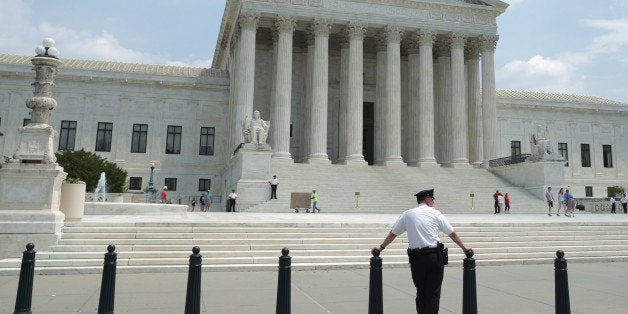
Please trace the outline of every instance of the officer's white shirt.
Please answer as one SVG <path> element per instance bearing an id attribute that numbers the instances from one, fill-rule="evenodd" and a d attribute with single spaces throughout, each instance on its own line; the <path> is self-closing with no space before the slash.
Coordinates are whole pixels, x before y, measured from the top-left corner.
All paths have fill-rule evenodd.
<path id="1" fill-rule="evenodd" d="M 615 199 L 616 198 L 612 197 L 610 199 L 610 204 L 615 204 Z"/>
<path id="2" fill-rule="evenodd" d="M 628 203 L 628 198 L 626 197 L 622 197 L 620 200 L 621 203 Z"/>
<path id="3" fill-rule="evenodd" d="M 408 235 L 409 247 L 411 249 L 427 247 L 436 247 L 439 240 L 439 230 L 447 235 L 451 234 L 454 230 L 444 215 L 439 211 L 421 202 L 418 207 L 407 210 L 401 215 L 393 226 L 391 232 L 397 236 L 402 234 L 407 231 Z"/>
<path id="4" fill-rule="evenodd" d="M 272 185 L 278 185 L 278 179 L 274 178 L 273 178 L 268 182 Z"/>
<path id="5" fill-rule="evenodd" d="M 228 199 L 235 199 L 237 198 L 237 194 L 233 192 L 231 193 L 230 193 L 228 197 L 230 198 Z"/>

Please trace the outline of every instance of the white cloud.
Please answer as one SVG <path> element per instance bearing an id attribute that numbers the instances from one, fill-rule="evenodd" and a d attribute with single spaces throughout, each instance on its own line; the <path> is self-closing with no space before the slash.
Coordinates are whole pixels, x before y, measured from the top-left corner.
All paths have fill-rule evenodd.
<path id="1" fill-rule="evenodd" d="M 583 93 L 585 76 L 579 74 L 577 66 L 568 60 L 574 60 L 574 58 L 557 59 L 547 58 L 540 55 L 536 55 L 526 61 L 515 60 L 508 63 L 502 68 L 497 71 L 496 75 L 500 84 L 500 88 L 511 89 L 521 89 L 539 91 L 558 91 L 568 93 Z M 580 56 L 577 60 L 582 60 Z"/>
<path id="2" fill-rule="evenodd" d="M 624 46 L 628 44 L 628 19 L 604 20 L 600 19 L 592 20 L 588 19 L 583 21 L 586 26 L 601 29 L 607 31 L 607 33 L 603 35 L 595 37 L 592 43 L 586 48 L 593 53 L 615 53 L 620 51 Z"/>

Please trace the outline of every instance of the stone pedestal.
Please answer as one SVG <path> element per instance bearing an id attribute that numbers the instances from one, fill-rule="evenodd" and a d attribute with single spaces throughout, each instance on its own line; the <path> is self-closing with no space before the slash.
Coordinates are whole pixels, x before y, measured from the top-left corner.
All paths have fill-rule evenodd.
<path id="1" fill-rule="evenodd" d="M 229 168 L 226 173 L 225 177 L 227 181 L 227 185 L 224 191 L 225 197 L 234 188 L 238 196 L 236 210 L 246 210 L 246 208 L 263 202 L 268 200 L 270 196 L 270 186 L 268 182 L 271 177 L 270 169 L 272 152 L 269 145 L 263 144 L 260 146 L 253 144 L 255 148 L 246 144 L 229 163 Z"/>
<path id="2" fill-rule="evenodd" d="M 539 162 L 527 162 L 489 169 L 490 171 L 503 178 L 514 185 L 522 187 L 529 191 L 540 199 L 545 200 L 544 194 L 548 186 L 557 187 L 564 183 L 565 171 L 564 161 L 541 161 Z"/>
<path id="3" fill-rule="evenodd" d="M 12 256 L 20 257 L 26 243 L 33 242 L 38 248 L 43 249 L 50 245 L 56 244 L 60 235 L 64 220 L 64 214 L 59 211 L 59 206 L 62 182 L 67 175 L 60 166 L 53 164 L 5 163 L 0 170 L 0 258 Z"/>

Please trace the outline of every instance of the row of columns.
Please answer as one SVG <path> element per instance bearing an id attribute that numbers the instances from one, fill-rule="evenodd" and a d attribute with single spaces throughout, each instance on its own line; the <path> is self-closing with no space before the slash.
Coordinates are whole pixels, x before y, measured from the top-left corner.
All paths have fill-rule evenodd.
<path id="1" fill-rule="evenodd" d="M 428 166 L 443 163 L 453 167 L 467 167 L 471 163 L 479 163 L 496 157 L 495 134 L 496 122 L 494 64 L 493 57 L 497 36 L 483 36 L 481 44 L 469 44 L 464 34 L 450 33 L 448 47 L 437 47 L 437 65 L 432 58 L 436 32 L 422 29 L 412 35 L 414 44 L 408 50 L 409 83 L 409 127 L 406 136 L 410 139 L 406 159 L 409 165 Z M 376 164 L 404 165 L 401 155 L 401 37 L 404 31 L 396 26 L 386 26 L 382 32 L 377 52 L 377 71 L 374 137 L 374 160 Z M 346 39 L 341 48 L 341 61 L 340 138 L 339 147 L 340 159 L 346 164 L 365 164 L 363 153 L 363 50 L 366 25 L 358 22 L 349 22 L 343 35 Z M 330 23 L 323 19 L 315 19 L 307 31 L 308 52 L 307 61 L 306 95 L 307 127 L 310 131 L 305 144 L 309 163 L 329 163 L 327 143 L 328 70 Z M 279 16 L 274 23 L 275 57 L 271 111 L 273 158 L 290 159 L 289 137 L 292 81 L 292 40 L 296 22 L 292 17 Z M 259 16 L 251 13 L 239 17 L 240 32 L 236 55 L 235 108 L 236 122 L 252 116 L 255 60 L 255 34 Z M 480 47 L 482 56 L 482 79 L 480 104 L 479 59 Z M 241 136 L 236 126 L 233 134 Z M 435 147 L 441 152 L 437 157 Z"/>

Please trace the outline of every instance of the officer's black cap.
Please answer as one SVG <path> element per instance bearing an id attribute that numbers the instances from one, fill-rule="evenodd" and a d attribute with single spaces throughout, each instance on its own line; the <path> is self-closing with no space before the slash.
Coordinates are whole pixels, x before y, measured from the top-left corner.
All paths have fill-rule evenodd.
<path id="1" fill-rule="evenodd" d="M 423 190 L 415 194 L 415 195 L 417 198 L 417 200 L 421 200 L 427 197 L 432 197 L 434 200 L 434 189 L 429 189 L 431 190 Z"/>

